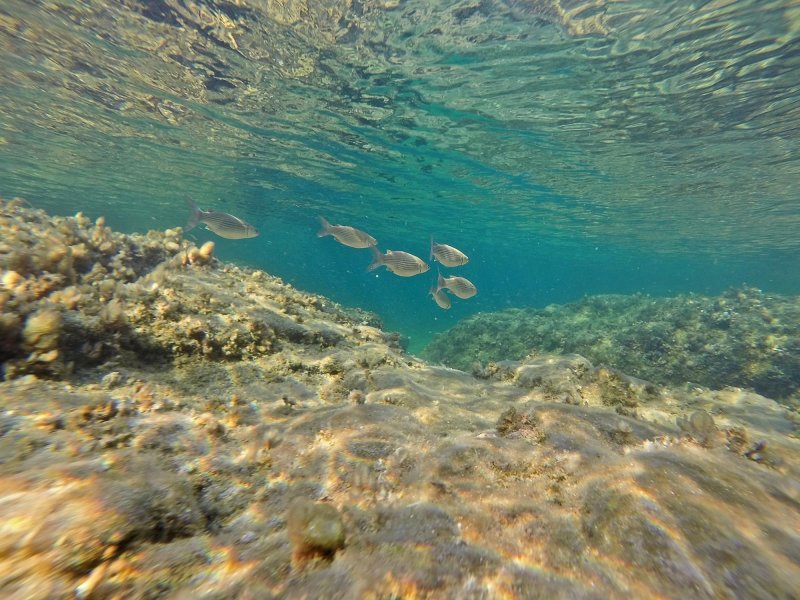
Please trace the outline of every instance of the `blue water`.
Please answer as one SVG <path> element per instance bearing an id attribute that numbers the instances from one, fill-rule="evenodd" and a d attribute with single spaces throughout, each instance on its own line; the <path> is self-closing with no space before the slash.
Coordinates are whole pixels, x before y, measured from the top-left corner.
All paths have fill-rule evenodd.
<path id="1" fill-rule="evenodd" d="M 792 253 L 776 254 L 756 260 L 740 260 L 733 258 L 665 256 L 654 253 L 635 253 L 607 246 L 585 245 L 564 250 L 545 240 L 518 240 L 514 244 L 496 235 L 479 236 L 454 234 L 440 238 L 457 246 L 472 257 L 469 264 L 459 268 L 442 270 L 445 274 L 466 276 L 479 287 L 478 296 L 468 300 L 453 299 L 452 310 L 442 311 L 426 294 L 435 277 L 437 263 L 432 262 L 432 271 L 412 278 L 397 277 L 383 269 L 367 274 L 370 252 L 343 247 L 330 238 L 316 239 L 311 236 L 317 227 L 313 219 L 301 219 L 288 229 L 264 220 L 265 234 L 273 238 L 265 245 L 256 240 L 235 244 L 216 241 L 220 257 L 241 261 L 243 245 L 253 246 L 253 254 L 247 257 L 248 263 L 280 276 L 297 287 L 319 292 L 347 305 L 359 306 L 378 312 L 389 329 L 400 331 L 409 337 L 409 348 L 416 351 L 429 340 L 433 333 L 447 329 L 466 316 L 479 312 L 524 306 L 538 307 L 553 303 L 566 303 L 590 294 L 642 292 L 662 296 L 693 292 L 713 295 L 729 287 L 745 283 L 778 293 L 798 293 L 800 282 L 796 267 L 797 256 Z M 427 260 L 429 247 L 423 234 L 411 239 L 380 228 L 367 228 L 385 247 L 410 251 Z M 197 240 L 214 239 L 214 235 L 197 233 Z M 298 243 L 298 236 L 305 236 L 306 247 Z"/>
<path id="2" fill-rule="evenodd" d="M 665 296 L 689 291 L 712 294 L 743 283 L 777 293 L 800 294 L 800 204 L 797 193 L 800 170 L 800 60 L 800 14 L 794 2 L 738 2 L 722 7 L 710 2 L 575 2 L 566 13 L 553 1 L 467 4 L 450 2 L 363 3 L 351 8 L 335 2 L 314 3 L 297 13 L 270 5 L 240 8 L 226 2 L 84 2 L 74 6 L 44 5 L 13 0 L 0 6 L 0 126 L 0 195 L 21 197 L 55 214 L 104 215 L 112 228 L 128 232 L 179 226 L 186 221 L 185 197 L 244 218 L 263 231 L 259 238 L 232 242 L 198 229 L 190 233 L 197 240 L 215 239 L 219 258 L 264 269 L 301 288 L 379 313 L 388 328 L 408 336 L 411 351 L 418 351 L 432 336 L 474 312 L 572 301 L 587 294 L 642 292 Z M 471 263 L 454 271 L 477 284 L 479 295 L 442 312 L 427 294 L 436 270 L 406 280 L 382 270 L 368 274 L 369 253 L 316 237 L 317 215 L 370 232 L 384 249 L 406 250 L 427 259 L 429 235 L 467 252 Z"/>

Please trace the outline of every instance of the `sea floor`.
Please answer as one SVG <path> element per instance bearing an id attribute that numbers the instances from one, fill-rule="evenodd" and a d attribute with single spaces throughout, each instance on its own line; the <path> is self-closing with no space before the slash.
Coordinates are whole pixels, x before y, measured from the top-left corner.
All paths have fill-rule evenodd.
<path id="1" fill-rule="evenodd" d="M 429 364 L 403 353 L 396 335 L 381 332 L 376 317 L 291 288 L 270 275 L 217 262 L 212 247 L 193 248 L 175 231 L 127 237 L 84 218 L 51 218 L 16 201 L 0 203 L 2 294 L 0 298 L 0 352 L 7 380 L 0 383 L 0 590 L 5 598 L 728 598 L 795 598 L 800 582 L 800 417 L 788 407 L 744 389 L 658 386 L 591 363 L 578 355 L 544 355 L 491 365 L 475 375 Z"/>

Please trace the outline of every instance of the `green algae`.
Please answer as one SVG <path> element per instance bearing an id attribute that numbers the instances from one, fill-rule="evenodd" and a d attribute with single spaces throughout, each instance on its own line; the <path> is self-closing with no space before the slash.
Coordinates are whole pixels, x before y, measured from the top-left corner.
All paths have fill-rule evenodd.
<path id="1" fill-rule="evenodd" d="M 588 297 L 576 303 L 550 306 L 544 309 L 512 309 L 470 317 L 434 339 L 423 353 L 424 358 L 468 371 L 486 363 L 520 359 L 531 354 L 546 353 L 577 353 L 600 365 L 605 365 L 656 383 L 678 385 L 689 382 L 717 389 L 727 386 L 751 388 L 768 397 L 783 399 L 798 395 L 800 384 L 800 298 L 766 294 L 754 288 L 731 289 L 718 297 L 687 295 L 668 298 L 654 298 L 642 295 L 626 296 L 613 295 Z"/>

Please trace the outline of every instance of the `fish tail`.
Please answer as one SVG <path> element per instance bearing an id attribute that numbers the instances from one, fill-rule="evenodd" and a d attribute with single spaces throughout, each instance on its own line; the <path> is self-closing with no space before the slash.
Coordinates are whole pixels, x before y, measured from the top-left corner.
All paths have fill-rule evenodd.
<path id="1" fill-rule="evenodd" d="M 437 270 L 438 275 L 437 280 L 437 291 L 438 291 L 445 287 L 445 280 L 441 274 L 441 272 Z"/>
<path id="2" fill-rule="evenodd" d="M 433 252 L 434 250 L 434 239 L 432 233 L 430 236 L 430 249 L 429 260 L 433 260 L 434 256 Z"/>
<path id="3" fill-rule="evenodd" d="M 318 231 L 317 236 L 319 237 L 323 237 L 331 235 L 330 227 L 331 227 L 330 223 L 323 217 L 319 215 L 319 220 L 322 228 Z"/>
<path id="4" fill-rule="evenodd" d="M 384 264 L 383 256 L 378 249 L 374 246 L 369 246 L 373 256 L 373 261 L 368 265 L 367 270 L 369 272 L 373 271 L 378 268 Z"/>
<path id="5" fill-rule="evenodd" d="M 202 212 L 192 198 L 187 198 L 186 203 L 190 211 L 190 215 L 185 228 L 184 233 L 189 231 L 198 225 L 202 216 Z"/>

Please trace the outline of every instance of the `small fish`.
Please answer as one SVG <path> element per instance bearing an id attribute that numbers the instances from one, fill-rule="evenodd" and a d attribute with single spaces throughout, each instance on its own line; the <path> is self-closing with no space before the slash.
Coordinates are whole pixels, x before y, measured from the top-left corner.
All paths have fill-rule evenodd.
<path id="1" fill-rule="evenodd" d="M 437 305 L 441 308 L 447 310 L 451 308 L 451 301 L 444 290 L 444 288 L 439 288 L 434 284 L 430 289 L 430 293 Z"/>
<path id="2" fill-rule="evenodd" d="M 437 288 L 440 289 L 447 289 L 460 299 L 467 299 L 473 297 L 477 292 L 477 288 L 468 279 L 461 277 L 454 277 L 444 278 L 440 273 L 438 277 Z"/>
<path id="3" fill-rule="evenodd" d="M 184 232 L 188 232 L 200 223 L 204 223 L 208 229 L 221 237 L 229 239 L 243 239 L 255 237 L 259 235 L 257 229 L 248 223 L 237 217 L 227 213 L 211 211 L 202 211 L 192 199 L 188 199 L 187 204 L 191 211 L 189 219 Z"/>
<path id="4" fill-rule="evenodd" d="M 449 245 L 436 243 L 431 235 L 430 244 L 430 259 L 435 259 L 441 264 L 447 267 L 455 267 L 463 265 L 467 263 L 469 259 L 466 255 L 457 249 Z"/>
<path id="5" fill-rule="evenodd" d="M 368 267 L 367 271 L 372 271 L 384 265 L 390 271 L 399 276 L 408 277 L 416 275 L 428 271 L 430 267 L 420 258 L 404 251 L 397 251 L 387 250 L 386 254 L 381 254 L 378 249 L 372 245 L 373 261 Z"/>
<path id="6" fill-rule="evenodd" d="M 318 237 L 324 237 L 330 235 L 343 245 L 353 248 L 368 248 L 376 245 L 377 241 L 371 236 L 365 232 L 349 226 L 339 225 L 331 225 L 324 217 L 319 217 L 322 228 L 317 234 Z"/>

